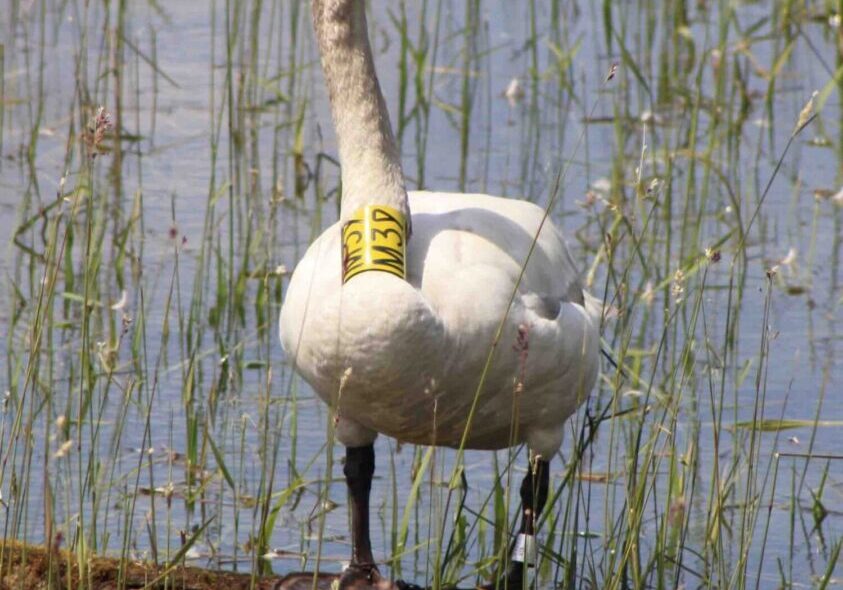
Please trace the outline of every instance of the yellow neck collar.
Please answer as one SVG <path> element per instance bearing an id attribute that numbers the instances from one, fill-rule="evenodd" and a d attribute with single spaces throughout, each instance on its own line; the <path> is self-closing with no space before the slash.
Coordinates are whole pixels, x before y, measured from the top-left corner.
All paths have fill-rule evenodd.
<path id="1" fill-rule="evenodd" d="M 342 276 L 343 284 L 359 274 L 368 271 L 381 271 L 406 279 L 406 245 L 408 233 L 405 215 L 392 207 L 380 205 L 366 205 L 355 212 L 342 228 Z"/>

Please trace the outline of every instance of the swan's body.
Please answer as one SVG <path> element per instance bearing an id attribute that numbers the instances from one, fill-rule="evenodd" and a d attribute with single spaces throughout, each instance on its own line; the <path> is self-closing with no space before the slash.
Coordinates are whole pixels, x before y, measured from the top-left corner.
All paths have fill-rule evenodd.
<path id="1" fill-rule="evenodd" d="M 333 405 L 344 424 L 339 433 L 343 443 L 354 446 L 369 443 L 377 431 L 406 442 L 459 447 L 481 375 L 501 320 L 506 313 L 505 327 L 483 387 L 465 447 L 497 450 L 525 440 L 535 452 L 549 458 L 560 446 L 563 423 L 594 385 L 598 361 L 598 319 L 587 315 L 576 270 L 560 233 L 547 221 L 543 227 L 508 315 L 506 309 L 545 211 L 528 202 L 471 194 L 411 192 L 409 196 L 413 233 L 407 252 L 407 282 L 386 273 L 369 272 L 341 286 L 340 222 L 330 227 L 311 245 L 295 271 L 287 291 L 281 317 L 281 340 L 297 369 L 324 401 Z"/>
<path id="2" fill-rule="evenodd" d="M 389 584 L 379 576 L 369 538 L 369 494 L 375 466 L 373 442 L 379 431 L 406 442 L 497 450 L 525 440 L 537 457 L 521 486 L 522 512 L 520 547 L 532 547 L 537 518 L 548 495 L 549 461 L 561 444 L 564 421 L 591 390 L 597 375 L 599 306 L 587 314 L 584 294 L 562 237 L 536 205 L 482 195 L 406 192 L 398 149 L 376 75 L 367 33 L 364 0 L 312 0 L 313 19 L 338 142 L 342 176 L 340 219 L 313 243 L 297 267 L 288 286 L 280 320 L 281 341 L 296 370 L 337 413 L 337 437 L 346 447 L 345 474 L 349 489 L 352 530 L 352 561 L 338 584 L 343 589 Z M 500 581 L 512 588 L 521 588 L 528 549 L 515 553 Z M 484 372 L 493 345 L 492 362 Z M 500 340 L 495 337 L 504 318 Z M 377 225 L 387 217 L 392 225 Z M 473 420 L 468 420 L 476 398 Z"/>

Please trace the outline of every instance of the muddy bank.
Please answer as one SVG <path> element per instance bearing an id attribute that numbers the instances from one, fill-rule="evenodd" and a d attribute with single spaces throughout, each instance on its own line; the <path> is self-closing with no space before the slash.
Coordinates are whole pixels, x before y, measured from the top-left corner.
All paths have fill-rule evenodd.
<path id="1" fill-rule="evenodd" d="M 46 589 L 77 590 L 82 589 L 107 590 L 147 588 L 152 589 L 213 590 L 221 588 L 227 590 L 246 590 L 252 588 L 263 590 L 301 590 L 313 588 L 313 573 L 295 573 L 280 577 L 253 578 L 251 574 L 212 570 L 189 566 L 175 566 L 170 568 L 139 562 L 131 562 L 109 557 L 91 556 L 81 569 L 76 554 L 63 550 L 49 550 L 43 546 L 24 544 L 14 540 L 5 539 L 0 546 L 0 588 L 12 590 L 42 590 Z M 318 574 L 316 589 L 329 589 L 337 578 L 334 574 Z"/>

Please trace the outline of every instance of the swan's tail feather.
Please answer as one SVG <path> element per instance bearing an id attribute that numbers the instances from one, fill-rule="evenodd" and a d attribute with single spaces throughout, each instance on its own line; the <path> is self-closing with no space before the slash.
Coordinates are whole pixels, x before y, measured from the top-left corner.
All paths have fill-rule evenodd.
<path id="1" fill-rule="evenodd" d="M 614 318 L 618 316 L 618 311 L 616 307 L 606 304 L 599 298 L 583 290 L 583 303 L 586 313 L 597 326 L 601 326 L 601 322 Z M 601 338 L 601 347 L 600 352 L 606 359 L 625 379 L 630 380 L 623 366 L 620 365 L 607 342 Z"/>
<path id="2" fill-rule="evenodd" d="M 586 291 L 583 290 L 584 307 L 587 314 L 592 321 L 598 326 L 600 326 L 604 318 L 607 319 L 610 317 L 609 313 L 611 310 L 607 308 L 602 300 Z"/>

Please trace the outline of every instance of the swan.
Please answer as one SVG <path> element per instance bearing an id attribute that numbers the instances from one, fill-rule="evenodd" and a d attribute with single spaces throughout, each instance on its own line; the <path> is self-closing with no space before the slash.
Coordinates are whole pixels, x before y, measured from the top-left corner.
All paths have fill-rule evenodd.
<path id="1" fill-rule="evenodd" d="M 406 190 L 399 153 L 375 70 L 368 38 L 364 0 L 312 0 L 312 16 L 338 144 L 342 189 L 339 219 L 310 245 L 288 283 L 279 321 L 281 345 L 294 368 L 334 412 L 337 438 L 346 448 L 344 473 L 349 491 L 352 545 L 351 562 L 340 577 L 340 588 L 384 584 L 376 566 L 369 537 L 369 497 L 375 464 L 373 443 L 379 433 L 413 444 L 495 450 L 526 442 L 531 452 L 530 468 L 521 486 L 522 522 L 509 565 L 496 583 L 519 589 L 526 567 L 530 566 L 536 523 L 547 497 L 550 460 L 561 446 L 564 423 L 591 391 L 598 375 L 600 302 L 586 294 L 562 234 L 533 203 L 484 195 Z M 419 588 L 401 581 L 399 588 Z M 498 334 L 500 346 L 491 347 Z"/>

